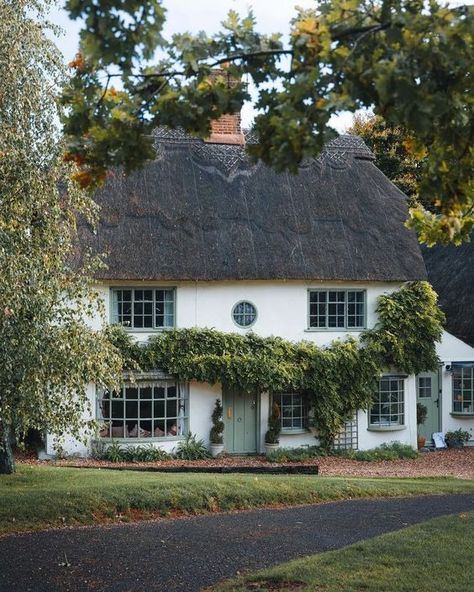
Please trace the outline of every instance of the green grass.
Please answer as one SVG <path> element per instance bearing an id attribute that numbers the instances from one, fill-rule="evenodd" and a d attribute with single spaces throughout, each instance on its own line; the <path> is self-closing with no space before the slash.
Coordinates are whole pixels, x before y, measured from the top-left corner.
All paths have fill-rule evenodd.
<path id="1" fill-rule="evenodd" d="M 225 475 L 207 474 L 174 474 L 53 467 L 20 465 L 15 475 L 0 475 L 0 534 L 63 525 L 75 525 L 172 515 L 176 513 L 197 514 L 223 510 L 246 509 L 264 506 L 300 504 L 351 498 L 474 492 L 474 481 L 439 478 L 404 479 L 400 478 L 353 478 L 306 476 L 259 476 L 240 474 Z"/>
<path id="2" fill-rule="evenodd" d="M 297 592 L 431 592 L 438 590 L 445 592 L 465 592 L 472 589 L 474 578 L 474 568 L 472 540 L 474 529 L 474 512 L 436 519 L 392 533 L 357 543 L 339 550 L 327 552 L 282 564 L 273 568 L 256 572 L 225 582 L 210 589 L 214 592 L 257 592 L 262 591 Z"/>

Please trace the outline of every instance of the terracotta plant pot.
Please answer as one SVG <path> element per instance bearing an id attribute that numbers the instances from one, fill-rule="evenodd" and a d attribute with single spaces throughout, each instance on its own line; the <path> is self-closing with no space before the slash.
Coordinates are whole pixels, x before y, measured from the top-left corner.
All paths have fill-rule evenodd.
<path id="1" fill-rule="evenodd" d="M 419 449 L 423 448 L 424 447 L 426 442 L 426 438 L 421 436 L 418 436 L 417 440 L 418 448 Z"/>

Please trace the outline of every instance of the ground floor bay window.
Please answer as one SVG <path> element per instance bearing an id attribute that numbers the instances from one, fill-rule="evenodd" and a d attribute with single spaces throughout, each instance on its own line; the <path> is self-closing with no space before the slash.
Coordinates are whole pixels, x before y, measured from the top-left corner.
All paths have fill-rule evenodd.
<path id="1" fill-rule="evenodd" d="M 405 416 L 404 387 L 404 376 L 384 376 L 378 381 L 377 388 L 369 413 L 369 429 L 394 429 L 404 426 Z"/>
<path id="2" fill-rule="evenodd" d="M 102 391 L 98 398 L 98 419 L 102 422 L 101 437 L 108 438 L 148 438 L 153 439 L 177 437 L 186 435 L 188 428 L 188 390 L 187 385 L 171 379 L 157 379 L 155 380 L 139 380 L 135 383 L 125 383 L 119 391 Z"/>

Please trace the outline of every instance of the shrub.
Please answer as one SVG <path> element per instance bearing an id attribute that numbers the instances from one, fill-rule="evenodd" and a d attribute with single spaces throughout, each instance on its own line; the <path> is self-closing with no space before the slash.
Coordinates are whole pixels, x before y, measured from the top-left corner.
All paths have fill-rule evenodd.
<path id="1" fill-rule="evenodd" d="M 123 446 L 114 440 L 109 446 L 99 440 L 92 443 L 92 457 L 99 460 L 106 460 L 110 462 L 153 462 L 170 459 L 171 455 L 160 449 L 154 447 L 150 444 L 143 446 Z"/>
<path id="2" fill-rule="evenodd" d="M 265 443 L 270 444 L 278 444 L 281 429 L 280 410 L 278 405 L 275 401 L 272 406 L 271 413 L 268 422 L 268 429 L 265 435 Z"/>
<path id="3" fill-rule="evenodd" d="M 210 440 L 211 444 L 223 444 L 223 433 L 224 429 L 223 414 L 223 408 L 220 399 L 216 399 L 215 406 L 211 417 L 212 423 L 212 427 L 210 431 Z"/>
<path id="4" fill-rule="evenodd" d="M 125 461 L 134 462 L 153 462 L 170 459 L 171 455 L 160 449 L 149 444 L 145 446 L 138 446 L 128 447 L 123 450 L 123 456 Z"/>
<path id="5" fill-rule="evenodd" d="M 420 403 L 417 403 L 417 425 L 421 425 L 425 422 L 427 415 L 428 410 L 426 406 Z"/>
<path id="6" fill-rule="evenodd" d="M 182 460 L 197 460 L 206 459 L 210 457 L 208 450 L 203 440 L 196 440 L 196 436 L 190 432 L 183 441 L 179 442 L 173 457 Z"/>
<path id="7" fill-rule="evenodd" d="M 286 462 L 303 462 L 310 459 L 329 455 L 361 461 L 397 460 L 403 458 L 417 458 L 418 452 L 408 445 L 403 444 L 399 442 L 393 442 L 389 444 L 383 444 L 379 447 L 373 449 L 362 451 L 347 449 L 344 450 L 334 449 L 326 453 L 324 449 L 318 446 L 310 446 L 298 448 L 280 448 L 269 454 L 267 458 L 271 462 L 283 463 Z"/>
<path id="8" fill-rule="evenodd" d="M 280 448 L 268 454 L 267 458 L 269 462 L 283 463 L 286 462 L 303 462 L 313 458 L 328 455 L 320 446 L 306 446 L 308 447 L 292 448 Z"/>
<path id="9" fill-rule="evenodd" d="M 91 443 L 91 457 L 96 460 L 104 460 L 106 453 L 106 445 L 102 439 L 93 439 Z"/>
<path id="10" fill-rule="evenodd" d="M 113 462 L 121 462 L 125 460 L 124 455 L 124 450 L 119 443 L 114 441 L 108 446 L 103 455 L 103 459 Z"/>
<path id="11" fill-rule="evenodd" d="M 392 442 L 388 444 L 383 444 L 379 447 L 363 451 L 350 451 L 354 454 L 349 457 L 359 461 L 370 461 L 391 460 L 395 460 L 405 458 L 415 458 L 418 456 L 418 452 L 408 445 L 397 442 Z"/>
<path id="12" fill-rule="evenodd" d="M 446 432 L 445 437 L 446 444 L 450 447 L 462 447 L 465 442 L 469 441 L 470 437 L 470 433 L 461 429 Z"/>

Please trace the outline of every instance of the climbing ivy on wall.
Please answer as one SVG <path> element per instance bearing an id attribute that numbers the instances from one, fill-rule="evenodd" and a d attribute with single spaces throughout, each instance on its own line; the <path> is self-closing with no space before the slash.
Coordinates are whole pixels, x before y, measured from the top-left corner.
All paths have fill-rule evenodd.
<path id="1" fill-rule="evenodd" d="M 398 291 L 378 297 L 377 310 L 379 321 L 375 328 L 363 331 L 359 340 L 349 337 L 344 340 L 337 340 L 324 348 L 307 341 L 294 343 L 278 337 L 261 337 L 251 332 L 244 335 L 197 328 L 171 330 L 153 337 L 144 345 L 138 345 L 122 327 L 114 326 L 109 328 L 109 336 L 122 355 L 128 370 L 145 371 L 159 368 L 184 380 L 232 385 L 248 392 L 281 391 L 291 390 L 305 393 L 313 408 L 314 420 L 322 446 L 329 447 L 347 419 L 357 409 L 369 407 L 374 391 L 374 381 L 385 371 L 393 369 L 410 374 L 437 369 L 438 360 L 434 344 L 441 339 L 444 316 L 437 306 L 437 296 L 427 282 L 409 282 Z"/>

